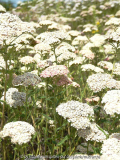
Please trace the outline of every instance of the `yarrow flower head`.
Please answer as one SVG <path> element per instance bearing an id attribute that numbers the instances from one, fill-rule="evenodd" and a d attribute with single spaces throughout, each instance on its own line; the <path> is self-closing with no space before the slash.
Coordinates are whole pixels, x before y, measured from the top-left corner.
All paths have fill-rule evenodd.
<path id="1" fill-rule="evenodd" d="M 101 90 L 107 88 L 111 88 L 109 89 L 117 87 L 117 81 L 113 79 L 111 75 L 110 74 L 98 73 L 97 74 L 93 74 L 89 76 L 87 80 L 88 85 L 92 91 L 96 93 L 96 92 L 100 92 Z"/>
<path id="2" fill-rule="evenodd" d="M 67 75 L 69 72 L 69 71 L 66 66 L 62 65 L 54 65 L 56 66 L 51 66 L 47 68 L 43 71 L 42 72 L 40 75 L 40 77 L 46 78 L 51 77 L 63 75 Z"/>
<path id="3" fill-rule="evenodd" d="M 6 124 L 3 129 L 0 133 L 0 137 L 4 139 L 4 138 L 8 136 L 11 137 L 11 141 L 12 143 L 22 145 L 22 144 L 27 143 L 31 140 L 32 137 L 31 136 L 35 134 L 35 130 L 33 126 L 26 122 L 22 121 L 17 121 L 15 122 L 11 122 Z"/>
<path id="4" fill-rule="evenodd" d="M 20 62 L 25 65 L 32 63 L 36 62 L 35 61 L 33 57 L 29 56 L 25 56 L 25 57 L 20 58 Z"/>
<path id="5" fill-rule="evenodd" d="M 120 114 L 120 90 L 109 90 L 111 91 L 107 91 L 107 92 L 102 99 L 102 103 L 105 103 L 104 110 L 107 112 L 105 113 L 112 115 L 113 117 L 115 113 L 118 114 Z"/>
<path id="6" fill-rule="evenodd" d="M 114 133 L 111 135 L 110 136 L 106 141 L 105 139 L 102 145 L 101 154 L 102 152 L 102 157 L 107 156 L 109 157 L 105 159 L 108 160 L 112 160 L 112 158 L 116 160 L 120 160 L 118 158 L 119 155 L 120 157 L 120 133 Z"/>
<path id="7" fill-rule="evenodd" d="M 81 54 L 85 57 L 92 60 L 92 58 L 93 60 L 95 56 L 93 52 L 89 49 L 83 49 L 80 51 L 80 55 Z"/>
<path id="8" fill-rule="evenodd" d="M 104 70 L 91 64 L 85 64 L 81 66 L 83 72 L 84 71 L 93 71 L 97 73 L 105 72 L 104 71 Z"/>
<path id="9" fill-rule="evenodd" d="M 79 65 L 86 61 L 85 57 L 76 57 L 74 60 L 70 61 L 69 66 L 71 67 L 73 65 Z"/>
<path id="10" fill-rule="evenodd" d="M 107 71 L 111 71 L 113 68 L 113 64 L 110 62 L 104 61 L 100 61 L 100 63 L 99 61 L 97 65 L 103 67 L 103 68 L 109 70 Z"/>
<path id="11" fill-rule="evenodd" d="M 12 107 L 23 106 L 26 101 L 26 93 L 22 92 L 18 92 L 18 89 L 14 88 L 9 88 L 7 92 L 6 93 L 6 103 L 10 105 L 10 107 Z M 31 100 L 31 98 L 28 98 L 28 102 L 32 101 Z M 3 95 L 1 99 L 2 100 L 4 100 L 4 96 Z M 4 93 L 2 94 L 4 95 Z"/>
<path id="12" fill-rule="evenodd" d="M 62 115 L 65 119 L 67 118 L 69 123 L 70 122 L 71 122 L 71 126 L 75 127 L 77 130 L 80 129 L 85 129 L 90 126 L 91 123 L 89 118 L 93 118 L 94 116 L 94 112 L 92 107 L 85 103 L 81 103 L 78 101 L 70 100 L 72 101 L 69 101 L 65 103 L 61 103 L 56 109 L 56 110 L 61 117 Z"/>
<path id="13" fill-rule="evenodd" d="M 108 132 L 104 131 L 103 133 L 99 128 L 99 127 L 96 123 L 92 122 L 90 126 L 85 129 L 79 129 L 78 132 L 78 136 L 81 137 L 85 138 L 87 142 L 88 141 L 91 140 L 89 141 L 103 142 L 106 138 L 106 137 L 108 134 Z"/>
<path id="14" fill-rule="evenodd" d="M 35 74 L 28 72 L 26 73 L 25 73 L 22 75 L 20 75 L 14 78 L 12 82 L 13 85 L 15 86 L 24 85 L 22 86 L 27 86 L 32 85 L 32 86 L 36 85 L 41 82 L 41 78 L 39 77 Z"/>

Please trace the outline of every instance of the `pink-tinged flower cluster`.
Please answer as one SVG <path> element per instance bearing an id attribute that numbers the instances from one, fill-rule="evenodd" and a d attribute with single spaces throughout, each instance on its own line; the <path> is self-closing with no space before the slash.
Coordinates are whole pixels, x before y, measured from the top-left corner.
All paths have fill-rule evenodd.
<path id="1" fill-rule="evenodd" d="M 84 99 L 87 101 L 85 102 L 98 102 L 100 99 L 101 98 L 97 96 L 93 96 L 89 98 Z"/>
<path id="2" fill-rule="evenodd" d="M 56 66 L 51 66 L 47 68 L 43 71 L 42 72 L 40 75 L 40 77 L 46 78 L 51 77 L 63 75 L 67 75 L 69 72 L 69 71 L 66 66 L 62 65 L 54 65 Z"/>

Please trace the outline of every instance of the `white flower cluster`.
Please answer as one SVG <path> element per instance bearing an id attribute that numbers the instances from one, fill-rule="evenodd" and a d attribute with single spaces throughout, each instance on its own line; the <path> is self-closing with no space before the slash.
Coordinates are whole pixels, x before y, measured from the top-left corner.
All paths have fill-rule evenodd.
<path id="1" fill-rule="evenodd" d="M 58 56 L 62 54 L 64 54 L 69 51 L 70 52 L 75 52 L 75 48 L 68 43 L 64 42 L 62 42 L 55 50 L 55 54 Z"/>
<path id="2" fill-rule="evenodd" d="M 116 62 L 113 70 L 113 74 L 120 75 L 120 62 Z"/>
<path id="3" fill-rule="evenodd" d="M 45 69 L 45 68 L 50 66 L 47 60 L 39 60 L 39 62 L 37 64 L 37 68 L 44 69 Z M 52 61 L 51 64 L 52 66 Z"/>
<path id="4" fill-rule="evenodd" d="M 87 80 L 88 85 L 92 91 L 96 93 L 97 92 L 99 92 L 103 89 L 108 88 L 112 89 L 110 88 L 116 88 L 117 86 L 117 81 L 113 79 L 111 75 L 109 74 L 105 74 L 107 73 L 103 74 L 105 73 L 95 73 L 97 74 L 93 74 L 89 76 Z"/>
<path id="5" fill-rule="evenodd" d="M 111 42 L 117 43 L 120 42 L 120 34 L 119 30 L 114 31 L 109 33 L 109 31 L 107 35 L 106 33 L 106 40 L 110 41 Z"/>
<path id="6" fill-rule="evenodd" d="M 4 69 L 2 68 L 6 69 L 6 64 L 4 59 L 1 55 L 0 57 L 0 70 Z M 9 61 L 8 59 L 7 64 L 9 67 L 9 69 L 12 69 L 13 67 L 14 61 L 13 60 Z"/>
<path id="7" fill-rule="evenodd" d="M 58 55 L 57 61 L 60 63 L 64 61 L 69 61 L 67 60 L 75 59 L 76 58 L 76 54 L 68 51 L 64 53 L 59 56 Z"/>
<path id="8" fill-rule="evenodd" d="M 91 71 L 89 70 L 96 72 L 96 73 L 100 73 L 104 72 L 104 70 L 91 64 L 85 64 L 81 66 L 83 72 L 84 71 Z"/>
<path id="9" fill-rule="evenodd" d="M 3 129 L 0 133 L 0 137 L 3 138 L 7 137 L 7 136 L 11 137 L 11 141 L 12 143 L 21 145 L 25 143 L 28 143 L 31 139 L 32 137 L 31 136 L 35 134 L 35 130 L 33 126 L 26 122 L 22 121 L 17 121 L 15 122 L 11 122 L 6 124 Z"/>
<path id="10" fill-rule="evenodd" d="M 38 53 L 42 55 L 48 54 L 51 50 L 51 46 L 50 45 L 43 42 L 42 43 L 36 44 L 34 47 L 34 48 L 37 54 Z"/>
<path id="11" fill-rule="evenodd" d="M 99 61 L 97 65 L 103 67 L 103 68 L 109 70 L 107 71 L 111 71 L 113 68 L 113 64 L 110 62 L 104 61 L 100 61 L 100 63 Z"/>
<path id="12" fill-rule="evenodd" d="M 80 32 L 75 30 L 72 30 L 68 32 L 69 35 L 73 37 L 76 37 L 80 35 Z"/>
<path id="13" fill-rule="evenodd" d="M 10 105 L 10 107 L 15 107 L 16 108 L 18 106 L 23 106 L 26 101 L 26 93 L 22 92 L 18 92 L 18 89 L 14 88 L 9 88 L 7 92 L 6 93 L 6 98 L 5 96 L 6 100 L 6 103 Z M 28 98 L 28 102 L 32 101 L 31 100 L 31 98 Z M 3 95 L 1 99 L 2 100 L 4 100 L 4 96 Z M 3 94 L 4 95 L 4 91 Z"/>
<path id="14" fill-rule="evenodd" d="M 30 64 L 35 62 L 34 58 L 30 56 L 25 56 L 23 57 L 19 59 L 21 60 L 19 60 L 21 63 L 25 65 Z"/>
<path id="15" fill-rule="evenodd" d="M 105 44 L 104 46 L 104 50 L 105 54 L 110 54 L 110 53 L 114 54 L 115 52 L 115 50 L 112 45 L 108 44 Z"/>
<path id="16" fill-rule="evenodd" d="M 66 120 L 67 117 L 69 123 L 70 122 L 71 122 L 71 126 L 75 127 L 77 130 L 80 129 L 85 129 L 90 126 L 91 122 L 90 122 L 89 118 L 93 118 L 94 117 L 94 113 L 93 108 L 86 103 L 81 103 L 78 101 L 70 100 L 72 101 L 69 101 L 65 103 L 61 103 L 56 109 L 56 111 L 57 111 L 59 115 L 63 116 Z"/>
<path id="17" fill-rule="evenodd" d="M 89 127 L 85 129 L 79 129 L 78 132 L 78 136 L 81 137 L 85 138 L 86 142 L 87 141 L 91 140 L 90 141 L 102 142 L 106 139 L 106 135 L 109 133 L 105 131 L 103 133 L 99 128 L 99 126 L 95 123 L 91 123 L 90 127 Z"/>
<path id="18" fill-rule="evenodd" d="M 80 54 L 81 54 L 85 57 L 89 59 L 94 59 L 95 55 L 94 54 L 90 49 L 86 48 L 81 50 L 80 49 Z"/>
<path id="19" fill-rule="evenodd" d="M 71 38 L 68 34 L 68 33 L 61 31 L 56 31 L 52 32 L 46 32 L 42 33 L 35 38 L 39 40 L 40 38 L 41 42 L 44 42 L 48 44 L 53 41 L 52 39 L 60 40 L 64 40 L 71 39 Z"/>
<path id="20" fill-rule="evenodd" d="M 90 40 L 94 45 L 95 47 L 99 47 L 105 43 L 105 36 L 104 35 L 96 34 L 94 36 L 90 38 Z"/>
<path id="21" fill-rule="evenodd" d="M 86 59 L 84 58 L 86 57 L 79 57 L 77 56 L 74 60 L 70 61 L 69 66 L 75 65 L 79 65 L 83 63 L 83 61 L 84 63 Z"/>
<path id="22" fill-rule="evenodd" d="M 120 155 L 118 154 L 116 154 L 108 155 L 105 154 L 101 156 L 99 160 L 119 160 L 120 159 Z"/>
<path id="23" fill-rule="evenodd" d="M 87 32 L 98 31 L 98 30 L 97 26 L 89 23 L 87 24 L 86 24 L 82 27 L 84 28 L 83 32 Z"/>
<path id="24" fill-rule="evenodd" d="M 109 20 L 104 24 L 107 25 L 118 25 L 116 26 L 120 25 L 120 18 L 112 17 L 113 18 L 109 18 L 111 19 Z"/>
<path id="25" fill-rule="evenodd" d="M 53 21 L 47 20 L 42 20 L 44 21 L 40 21 L 39 24 L 41 26 L 48 26 L 54 23 Z"/>
<path id="26" fill-rule="evenodd" d="M 88 42 L 88 38 L 85 36 L 77 36 L 72 42 L 72 44 L 73 46 L 86 44 Z"/>
<path id="27" fill-rule="evenodd" d="M 0 13 L 5 13 L 6 11 L 6 10 L 1 4 L 0 6 Z"/>
<path id="28" fill-rule="evenodd" d="M 32 85 L 33 86 L 41 82 L 41 78 L 39 77 L 35 74 L 28 72 L 26 73 L 25 73 L 22 75 L 20 75 L 14 78 L 12 82 L 13 85 L 16 86 L 22 85 L 25 86 Z"/>
<path id="29" fill-rule="evenodd" d="M 102 145 L 102 149 L 101 150 L 102 156 L 105 156 L 108 157 L 106 156 L 110 157 L 105 160 L 112 160 L 112 158 L 116 160 L 118 160 L 118 155 L 120 159 L 120 133 L 113 133 L 106 141 L 105 139 Z"/>
<path id="30" fill-rule="evenodd" d="M 15 37 L 12 37 L 9 39 L 6 42 L 8 45 L 10 42 L 11 44 L 22 44 L 23 45 L 23 44 L 26 44 L 27 45 L 27 44 L 31 44 L 31 42 L 35 41 L 34 37 L 31 34 L 26 34 L 25 33 L 21 35 L 15 39 Z M 15 40 L 14 39 L 15 39 Z M 14 41 L 13 41 L 14 40 Z M 11 42 L 12 42 L 12 43 Z"/>
<path id="31" fill-rule="evenodd" d="M 0 44 L 4 43 L 3 42 L 3 40 L 7 40 L 9 38 L 18 36 L 24 32 L 26 31 L 31 32 L 35 32 L 35 28 L 31 26 L 32 25 L 28 22 L 24 22 L 20 20 L 20 18 L 15 15 L 8 13 L 0 13 Z"/>
<path id="32" fill-rule="evenodd" d="M 115 15 L 116 17 L 120 17 L 120 10 L 118 10 Z"/>
<path id="33" fill-rule="evenodd" d="M 120 114 L 120 90 L 109 90 L 111 91 L 107 91 L 107 92 L 102 99 L 102 102 L 100 103 L 105 103 L 104 110 L 105 110 L 107 114 L 114 115 L 114 113 Z"/>

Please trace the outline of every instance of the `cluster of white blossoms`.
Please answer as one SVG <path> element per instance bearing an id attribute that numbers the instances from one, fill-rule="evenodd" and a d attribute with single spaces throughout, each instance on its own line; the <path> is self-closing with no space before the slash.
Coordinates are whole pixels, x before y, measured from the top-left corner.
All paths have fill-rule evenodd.
<path id="1" fill-rule="evenodd" d="M 105 43 L 105 36 L 104 35 L 96 34 L 94 36 L 90 38 L 90 40 L 94 45 L 94 47 L 99 47 Z M 99 38 L 99 42 L 98 40 Z"/>
<path id="2" fill-rule="evenodd" d="M 118 30 L 109 32 L 108 30 L 108 32 L 105 37 L 106 37 L 106 40 L 111 42 L 114 43 L 112 42 L 116 43 L 119 43 L 120 41 L 120 37 L 119 28 Z"/>
<path id="3" fill-rule="evenodd" d="M 39 25 L 42 26 L 48 26 L 54 23 L 54 21 L 47 20 L 43 20 L 39 22 Z"/>
<path id="4" fill-rule="evenodd" d="M 120 62 L 116 62 L 114 67 L 113 70 L 113 74 L 120 75 Z"/>
<path id="5" fill-rule="evenodd" d="M 64 61 L 69 61 L 67 60 L 75 59 L 76 58 L 76 54 L 68 51 L 64 53 L 57 57 L 58 64 L 59 63 L 60 63 Z"/>
<path id="6" fill-rule="evenodd" d="M 37 54 L 38 53 L 41 55 L 49 54 L 49 53 L 51 50 L 51 46 L 49 44 L 42 42 L 40 43 L 35 45 L 34 48 Z"/>
<path id="7" fill-rule="evenodd" d="M 0 6 L 0 13 L 5 13 L 6 11 L 6 10 L 1 4 Z"/>
<path id="8" fill-rule="evenodd" d="M 103 67 L 103 68 L 109 70 L 107 71 L 111 71 L 113 68 L 113 64 L 110 62 L 104 61 L 100 61 L 100 63 L 99 61 L 97 65 Z"/>
<path id="9" fill-rule="evenodd" d="M 85 57 L 81 57 L 75 56 L 77 57 L 73 60 L 69 62 L 69 66 L 75 65 L 79 65 L 86 61 Z"/>
<path id="10" fill-rule="evenodd" d="M 42 69 L 44 69 L 50 66 L 48 62 L 48 60 L 39 60 L 37 64 L 37 68 Z M 52 66 L 52 61 L 51 64 Z"/>
<path id="11" fill-rule="evenodd" d="M 41 42 L 44 42 L 48 44 L 54 40 L 54 39 L 59 40 L 64 40 L 71 39 L 71 38 L 68 34 L 68 33 L 61 31 L 56 31 L 52 32 L 46 32 L 42 33 L 35 38 L 39 40 L 39 38 Z"/>
<path id="12" fill-rule="evenodd" d="M 21 60 L 19 60 L 21 63 L 25 65 L 30 64 L 35 62 L 34 58 L 30 56 L 25 56 L 23 57 L 19 59 Z"/>
<path id="13" fill-rule="evenodd" d="M 22 92 L 19 92 L 18 89 L 14 88 L 9 88 L 7 92 L 6 93 L 6 98 L 5 96 L 6 103 L 10 105 L 10 107 L 15 107 L 16 108 L 18 106 L 23 106 L 26 101 L 26 93 Z M 4 100 L 4 93 L 3 91 L 3 95 L 1 99 L 2 100 Z M 32 101 L 31 100 L 31 98 L 28 98 L 28 102 Z"/>
<path id="14" fill-rule="evenodd" d="M 110 136 L 107 140 L 103 140 L 105 141 L 103 142 L 101 151 L 102 155 L 101 157 L 102 159 L 103 160 L 103 157 L 107 157 L 106 158 L 105 160 L 111 160 L 116 159 L 114 160 L 119 160 L 120 156 L 120 133 L 114 133 L 111 135 Z"/>
<path id="15" fill-rule="evenodd" d="M 106 44 L 102 47 L 104 47 L 104 51 L 106 55 L 108 54 L 112 54 L 110 53 L 114 54 L 115 52 L 115 50 L 112 45 L 108 44 Z"/>
<path id="16" fill-rule="evenodd" d="M 104 24 L 107 25 L 116 25 L 116 26 L 120 25 L 120 18 L 112 17 L 113 18 L 109 18 L 111 19 L 109 20 Z"/>
<path id="17" fill-rule="evenodd" d="M 95 73 L 97 74 L 93 74 L 88 77 L 87 81 L 88 85 L 92 91 L 96 93 L 97 92 L 99 92 L 103 89 L 108 88 L 112 89 L 113 88 L 117 88 L 117 86 L 118 82 L 112 78 L 113 77 L 109 74 L 103 73 Z"/>
<path id="18" fill-rule="evenodd" d="M 55 57 L 57 57 L 57 62 L 60 63 L 64 61 L 69 61 L 67 60 L 75 59 L 76 58 L 76 54 L 73 52 L 75 52 L 75 48 L 69 44 L 65 42 L 62 42 L 57 48 L 56 46 L 55 53 L 50 52 L 52 53 L 52 54 L 49 59 L 49 60 L 54 61 L 55 61 Z"/>
<path id="19" fill-rule="evenodd" d="M 80 54 L 81 54 L 85 57 L 89 59 L 94 59 L 95 56 L 93 52 L 89 49 L 82 49 L 81 51 L 80 49 Z"/>
<path id="20" fill-rule="evenodd" d="M 15 39 L 15 37 L 12 37 L 6 41 L 7 44 L 11 44 L 9 43 L 14 44 L 27 44 L 25 45 L 30 44 L 32 43 L 30 42 L 35 42 L 35 41 L 34 37 L 30 34 L 26 33 L 24 33 Z"/>
<path id="21" fill-rule="evenodd" d="M 26 72 L 28 73 L 24 73 L 23 75 L 20 75 L 14 78 L 12 82 L 13 85 L 15 86 L 24 85 L 22 86 L 27 86 L 32 85 L 33 86 L 39 84 L 41 82 L 41 78 L 35 74 L 34 74 L 30 72 Z"/>
<path id="22" fill-rule="evenodd" d="M 6 124 L 3 129 L 0 133 L 0 137 L 4 139 L 4 138 L 9 136 L 10 138 L 11 136 L 11 141 L 12 143 L 21 145 L 25 143 L 28 143 L 31 139 L 33 137 L 31 136 L 35 134 L 35 130 L 33 126 L 26 122 L 22 121 L 18 121 L 14 122 L 11 122 Z"/>
<path id="23" fill-rule="evenodd" d="M 100 103 L 105 103 L 104 110 L 105 110 L 107 114 L 114 115 L 116 112 L 116 114 L 120 114 L 120 90 L 109 90 L 111 91 L 107 91 L 107 92 L 102 99 L 102 102 Z"/>
<path id="24" fill-rule="evenodd" d="M 79 36 L 81 33 L 78 31 L 74 30 L 70 30 L 68 33 L 70 36 L 75 37 Z"/>
<path id="25" fill-rule="evenodd" d="M 89 29 L 96 31 L 94 30 L 98 30 L 97 26 L 93 24 L 88 23 L 84 25 L 83 26 L 84 30 L 86 28 L 91 28 Z"/>
<path id="26" fill-rule="evenodd" d="M 71 122 L 71 126 L 72 126 L 78 130 L 79 129 L 85 129 L 91 125 L 90 118 L 91 120 L 94 116 L 94 114 L 93 107 L 88 105 L 87 103 L 81 103 L 78 101 L 77 101 L 72 100 L 65 103 L 61 103 L 56 109 L 56 113 L 57 111 L 59 115 L 64 117 L 65 119 L 67 118 L 69 123 L 70 122 Z"/>
<path id="27" fill-rule="evenodd" d="M 118 160 L 120 159 L 120 155 L 118 154 L 116 154 L 108 155 L 105 154 L 101 156 L 99 160 L 115 160 L 113 159 Z"/>
<path id="28" fill-rule="evenodd" d="M 107 131 L 102 132 L 99 128 L 99 127 L 96 123 L 92 122 L 89 127 L 88 127 L 85 129 L 79 129 L 78 132 L 78 136 L 81 137 L 85 138 L 86 142 L 87 141 L 91 140 L 90 141 L 102 142 L 107 138 L 105 137 L 109 134 L 108 133 Z"/>
<path id="29" fill-rule="evenodd" d="M 84 71 L 93 71 L 97 73 L 101 73 L 105 71 L 104 70 L 91 64 L 85 64 L 81 66 L 83 72 Z"/>
<path id="30" fill-rule="evenodd" d="M 68 43 L 64 42 L 63 42 L 55 49 L 55 53 L 57 57 L 58 56 L 62 54 L 66 54 L 66 52 L 75 52 L 75 48 Z"/>
<path id="31" fill-rule="evenodd" d="M 31 25 L 29 22 L 23 22 L 20 18 L 15 15 L 8 13 L 0 13 L 0 32 L 1 30 L 0 35 L 0 44 L 4 43 L 3 42 L 3 40 L 7 40 L 9 38 L 18 36 L 24 32 L 28 31 L 29 32 L 35 32 L 35 28 L 32 26 Z"/>
<path id="32" fill-rule="evenodd" d="M 5 69 L 6 68 L 6 64 L 4 59 L 3 56 L 0 56 L 0 70 L 4 68 Z M 13 60 L 9 61 L 11 60 L 7 60 L 7 67 L 8 65 L 10 70 L 11 69 L 13 68 L 14 61 Z"/>
<path id="33" fill-rule="evenodd" d="M 73 47 L 74 46 L 86 44 L 88 42 L 88 38 L 85 36 L 77 36 L 72 42 Z"/>

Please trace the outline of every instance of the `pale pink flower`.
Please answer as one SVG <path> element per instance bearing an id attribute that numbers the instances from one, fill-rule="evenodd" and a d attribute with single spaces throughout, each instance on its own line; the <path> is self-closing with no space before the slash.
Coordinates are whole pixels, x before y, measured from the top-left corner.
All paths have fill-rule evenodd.
<path id="1" fill-rule="evenodd" d="M 51 77 L 62 75 L 66 75 L 70 72 L 69 71 L 66 66 L 62 65 L 54 65 L 56 66 L 51 66 L 47 68 L 43 71 L 42 72 L 40 75 L 40 77 L 46 78 Z"/>
<path id="2" fill-rule="evenodd" d="M 84 99 L 88 102 L 98 102 L 100 99 L 100 97 L 95 96 L 97 97 L 93 96 L 89 98 Z"/>
<path id="3" fill-rule="evenodd" d="M 92 60 L 92 58 L 93 60 L 95 56 L 93 52 L 89 49 L 83 49 L 80 51 L 80 55 L 81 54 L 85 57 Z"/>

